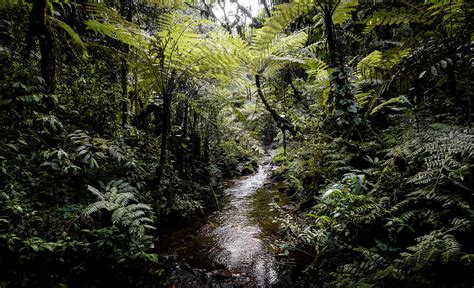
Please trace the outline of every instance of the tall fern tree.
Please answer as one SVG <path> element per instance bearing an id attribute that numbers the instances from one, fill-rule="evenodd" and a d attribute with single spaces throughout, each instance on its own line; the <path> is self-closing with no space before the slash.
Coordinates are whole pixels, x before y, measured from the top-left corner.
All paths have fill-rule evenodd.
<path id="1" fill-rule="evenodd" d="M 223 79 L 228 79 L 240 77 L 241 62 L 247 50 L 245 42 L 239 38 L 228 35 L 209 21 L 203 20 L 175 11 L 163 13 L 158 20 L 158 33 L 150 35 L 135 25 L 121 18 L 113 11 L 102 6 L 94 5 L 89 8 L 96 18 L 86 22 L 88 28 L 98 33 L 114 38 L 131 47 L 138 56 L 133 64 L 139 72 L 140 81 L 147 89 L 156 92 L 161 103 L 161 111 L 154 116 L 158 122 L 156 126 L 161 128 L 161 147 L 160 160 L 156 170 L 156 177 L 151 186 L 159 187 L 168 163 L 168 149 L 171 126 L 172 112 L 172 104 L 179 92 L 183 92 L 182 88 L 196 80 L 203 79 L 213 79 L 218 83 Z M 170 200 L 174 195 L 167 195 Z M 208 29 L 202 29 L 207 25 Z"/>

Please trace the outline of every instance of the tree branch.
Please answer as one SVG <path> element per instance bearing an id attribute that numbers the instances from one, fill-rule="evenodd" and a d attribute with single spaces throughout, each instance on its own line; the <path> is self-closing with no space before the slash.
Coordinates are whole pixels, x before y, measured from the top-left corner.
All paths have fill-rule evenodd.
<path id="1" fill-rule="evenodd" d="M 232 0 L 229 2 L 234 3 L 237 5 L 238 10 L 242 11 L 244 14 L 252 20 L 252 26 L 256 28 L 260 28 L 263 27 L 263 24 L 253 17 L 250 12 L 247 8 L 239 4 L 237 0 Z"/>
<path id="2" fill-rule="evenodd" d="M 271 115 L 274 120 L 277 124 L 277 125 L 280 129 L 289 131 L 293 136 L 295 136 L 297 132 L 297 127 L 294 126 L 288 119 L 284 118 L 277 113 L 275 109 L 273 109 L 266 100 L 261 89 L 260 75 L 256 73 L 255 77 L 255 81 L 257 89 L 257 92 L 260 98 L 266 109 Z"/>

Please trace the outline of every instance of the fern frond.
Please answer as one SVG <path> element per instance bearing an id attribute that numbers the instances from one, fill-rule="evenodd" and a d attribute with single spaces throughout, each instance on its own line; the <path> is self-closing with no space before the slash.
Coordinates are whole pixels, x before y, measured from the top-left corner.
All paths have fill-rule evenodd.
<path id="1" fill-rule="evenodd" d="M 383 55 L 383 53 L 377 50 L 375 50 L 364 58 L 357 63 L 357 68 L 356 72 L 360 75 L 366 78 L 367 74 L 371 75 L 372 70 L 381 66 L 382 59 Z"/>
<path id="2" fill-rule="evenodd" d="M 402 96 L 395 97 L 390 99 L 375 107 L 370 111 L 370 115 L 373 115 L 384 108 L 394 104 L 400 104 L 411 105 L 411 104 L 407 98 L 405 96 L 401 95 Z"/>
<path id="3" fill-rule="evenodd" d="M 310 12 L 314 5 L 315 0 L 293 0 L 288 3 L 276 5 L 271 18 L 268 18 L 262 28 L 256 31 L 253 39 L 253 45 L 257 51 L 261 51 L 267 49 L 271 44 L 275 43 L 285 29 L 296 19 L 301 16 Z"/>
<path id="4" fill-rule="evenodd" d="M 97 189 L 89 185 L 87 185 L 87 190 L 94 194 L 95 195 L 100 199 L 102 200 L 104 199 L 104 195 Z"/>
<path id="5" fill-rule="evenodd" d="M 430 234 L 417 238 L 418 243 L 414 246 L 407 247 L 407 252 L 401 253 L 403 265 L 413 271 L 418 271 L 426 268 L 438 261 L 445 263 L 459 259 L 460 255 L 461 246 L 454 236 L 443 231 L 439 230 L 434 230 Z"/>
<path id="6" fill-rule="evenodd" d="M 52 23 L 64 30 L 69 36 L 73 42 L 75 44 L 83 48 L 86 48 L 86 44 L 82 41 L 81 37 L 74 31 L 74 29 L 67 24 L 60 20 L 54 17 L 49 17 L 49 20 L 53 22 Z"/>
<path id="7" fill-rule="evenodd" d="M 154 229 L 154 227 L 149 224 L 154 222 L 150 216 L 153 216 L 152 208 L 148 205 L 142 203 L 130 204 L 131 201 L 136 202 L 133 192 L 135 189 L 128 183 L 122 180 L 112 180 L 105 186 L 106 192 L 102 193 L 98 189 L 88 186 L 88 190 L 99 197 L 100 201 L 91 204 L 84 209 L 83 214 L 85 216 L 89 216 L 103 209 L 112 212 L 111 219 L 113 223 L 126 227 L 130 235 L 139 243 L 149 238 L 146 234 L 147 230 Z"/>
<path id="8" fill-rule="evenodd" d="M 423 9 L 417 6 L 411 6 L 407 7 L 395 8 L 379 10 L 372 14 L 362 21 L 366 25 L 362 33 L 366 34 L 370 33 L 376 27 L 382 25 L 388 25 L 388 26 L 404 24 L 415 23 L 427 23 L 431 20 L 423 17 L 424 14 L 419 12 Z"/>
<path id="9" fill-rule="evenodd" d="M 87 28 L 99 34 L 104 35 L 117 40 L 132 47 L 139 48 L 146 47 L 149 36 L 136 25 L 123 19 L 116 11 L 99 4 L 88 4 L 86 7 L 87 11 L 95 18 L 84 22 Z"/>
<path id="10" fill-rule="evenodd" d="M 332 16 L 333 23 L 337 25 L 337 24 L 341 24 L 351 19 L 352 17 L 352 13 L 357 7 L 359 1 L 357 0 L 342 0 L 336 8 Z"/>
<path id="11" fill-rule="evenodd" d="M 102 209 L 109 210 L 107 211 L 112 211 L 116 209 L 120 206 L 115 203 L 112 203 L 108 201 L 102 200 L 104 201 L 99 201 L 91 204 L 84 209 L 83 213 L 85 216 L 89 216 L 98 212 Z"/>

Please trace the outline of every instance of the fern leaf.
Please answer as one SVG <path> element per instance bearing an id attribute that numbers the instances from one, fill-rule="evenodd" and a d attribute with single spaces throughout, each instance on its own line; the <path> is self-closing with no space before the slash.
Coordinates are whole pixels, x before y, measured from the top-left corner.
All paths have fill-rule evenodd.
<path id="1" fill-rule="evenodd" d="M 73 43 L 83 48 L 86 48 L 86 46 L 79 35 L 74 31 L 74 29 L 67 24 L 60 20 L 54 17 L 49 17 L 50 20 L 57 26 L 64 30 L 70 37 L 73 41 Z"/>

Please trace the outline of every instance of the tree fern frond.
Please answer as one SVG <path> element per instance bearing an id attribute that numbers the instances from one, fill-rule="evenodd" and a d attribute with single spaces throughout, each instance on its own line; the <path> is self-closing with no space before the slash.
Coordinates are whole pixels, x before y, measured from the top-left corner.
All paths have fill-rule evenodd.
<path id="1" fill-rule="evenodd" d="M 366 25 L 362 33 L 366 34 L 370 33 L 376 27 L 382 25 L 394 25 L 414 23 L 427 23 L 431 20 L 421 15 L 425 15 L 419 12 L 423 8 L 416 6 L 411 6 L 407 7 L 395 8 L 379 10 L 372 14 L 362 21 Z"/>
<path id="2" fill-rule="evenodd" d="M 111 198 L 110 200 L 117 204 L 122 205 L 120 206 L 125 206 L 130 202 L 128 201 L 134 200 L 134 195 L 131 193 L 121 192 L 119 193 L 118 193 L 112 197 L 109 198 Z"/>
<path id="3" fill-rule="evenodd" d="M 132 210 L 130 211 L 141 210 L 147 210 L 151 211 L 154 209 L 151 206 L 143 203 L 139 203 L 135 204 L 132 204 L 128 206 L 128 209 Z"/>
<path id="4" fill-rule="evenodd" d="M 100 4 L 86 4 L 86 10 L 95 18 L 85 21 L 86 28 L 99 34 L 104 35 L 117 40 L 132 47 L 139 48 L 147 46 L 147 41 L 150 37 L 136 25 L 123 19 L 117 12 Z"/>
<path id="5" fill-rule="evenodd" d="M 86 48 L 86 44 L 82 41 L 81 37 L 74 31 L 74 29 L 67 24 L 60 20 L 54 17 L 49 17 L 50 21 L 51 21 L 57 26 L 64 30 L 69 36 L 72 39 L 73 43 L 83 48 Z"/>
<path id="6" fill-rule="evenodd" d="M 297 18 L 304 14 L 308 14 L 314 5 L 315 0 L 293 0 L 288 3 L 276 5 L 271 18 L 267 19 L 263 27 L 256 31 L 253 40 L 254 47 L 257 51 L 261 51 L 267 49 L 269 45 L 275 43 L 282 32 Z"/>
<path id="7" fill-rule="evenodd" d="M 357 7 L 359 1 L 357 0 L 344 0 L 340 1 L 334 12 L 332 16 L 333 23 L 337 25 L 337 24 L 341 24 L 351 19 L 352 17 L 352 13 Z"/>

